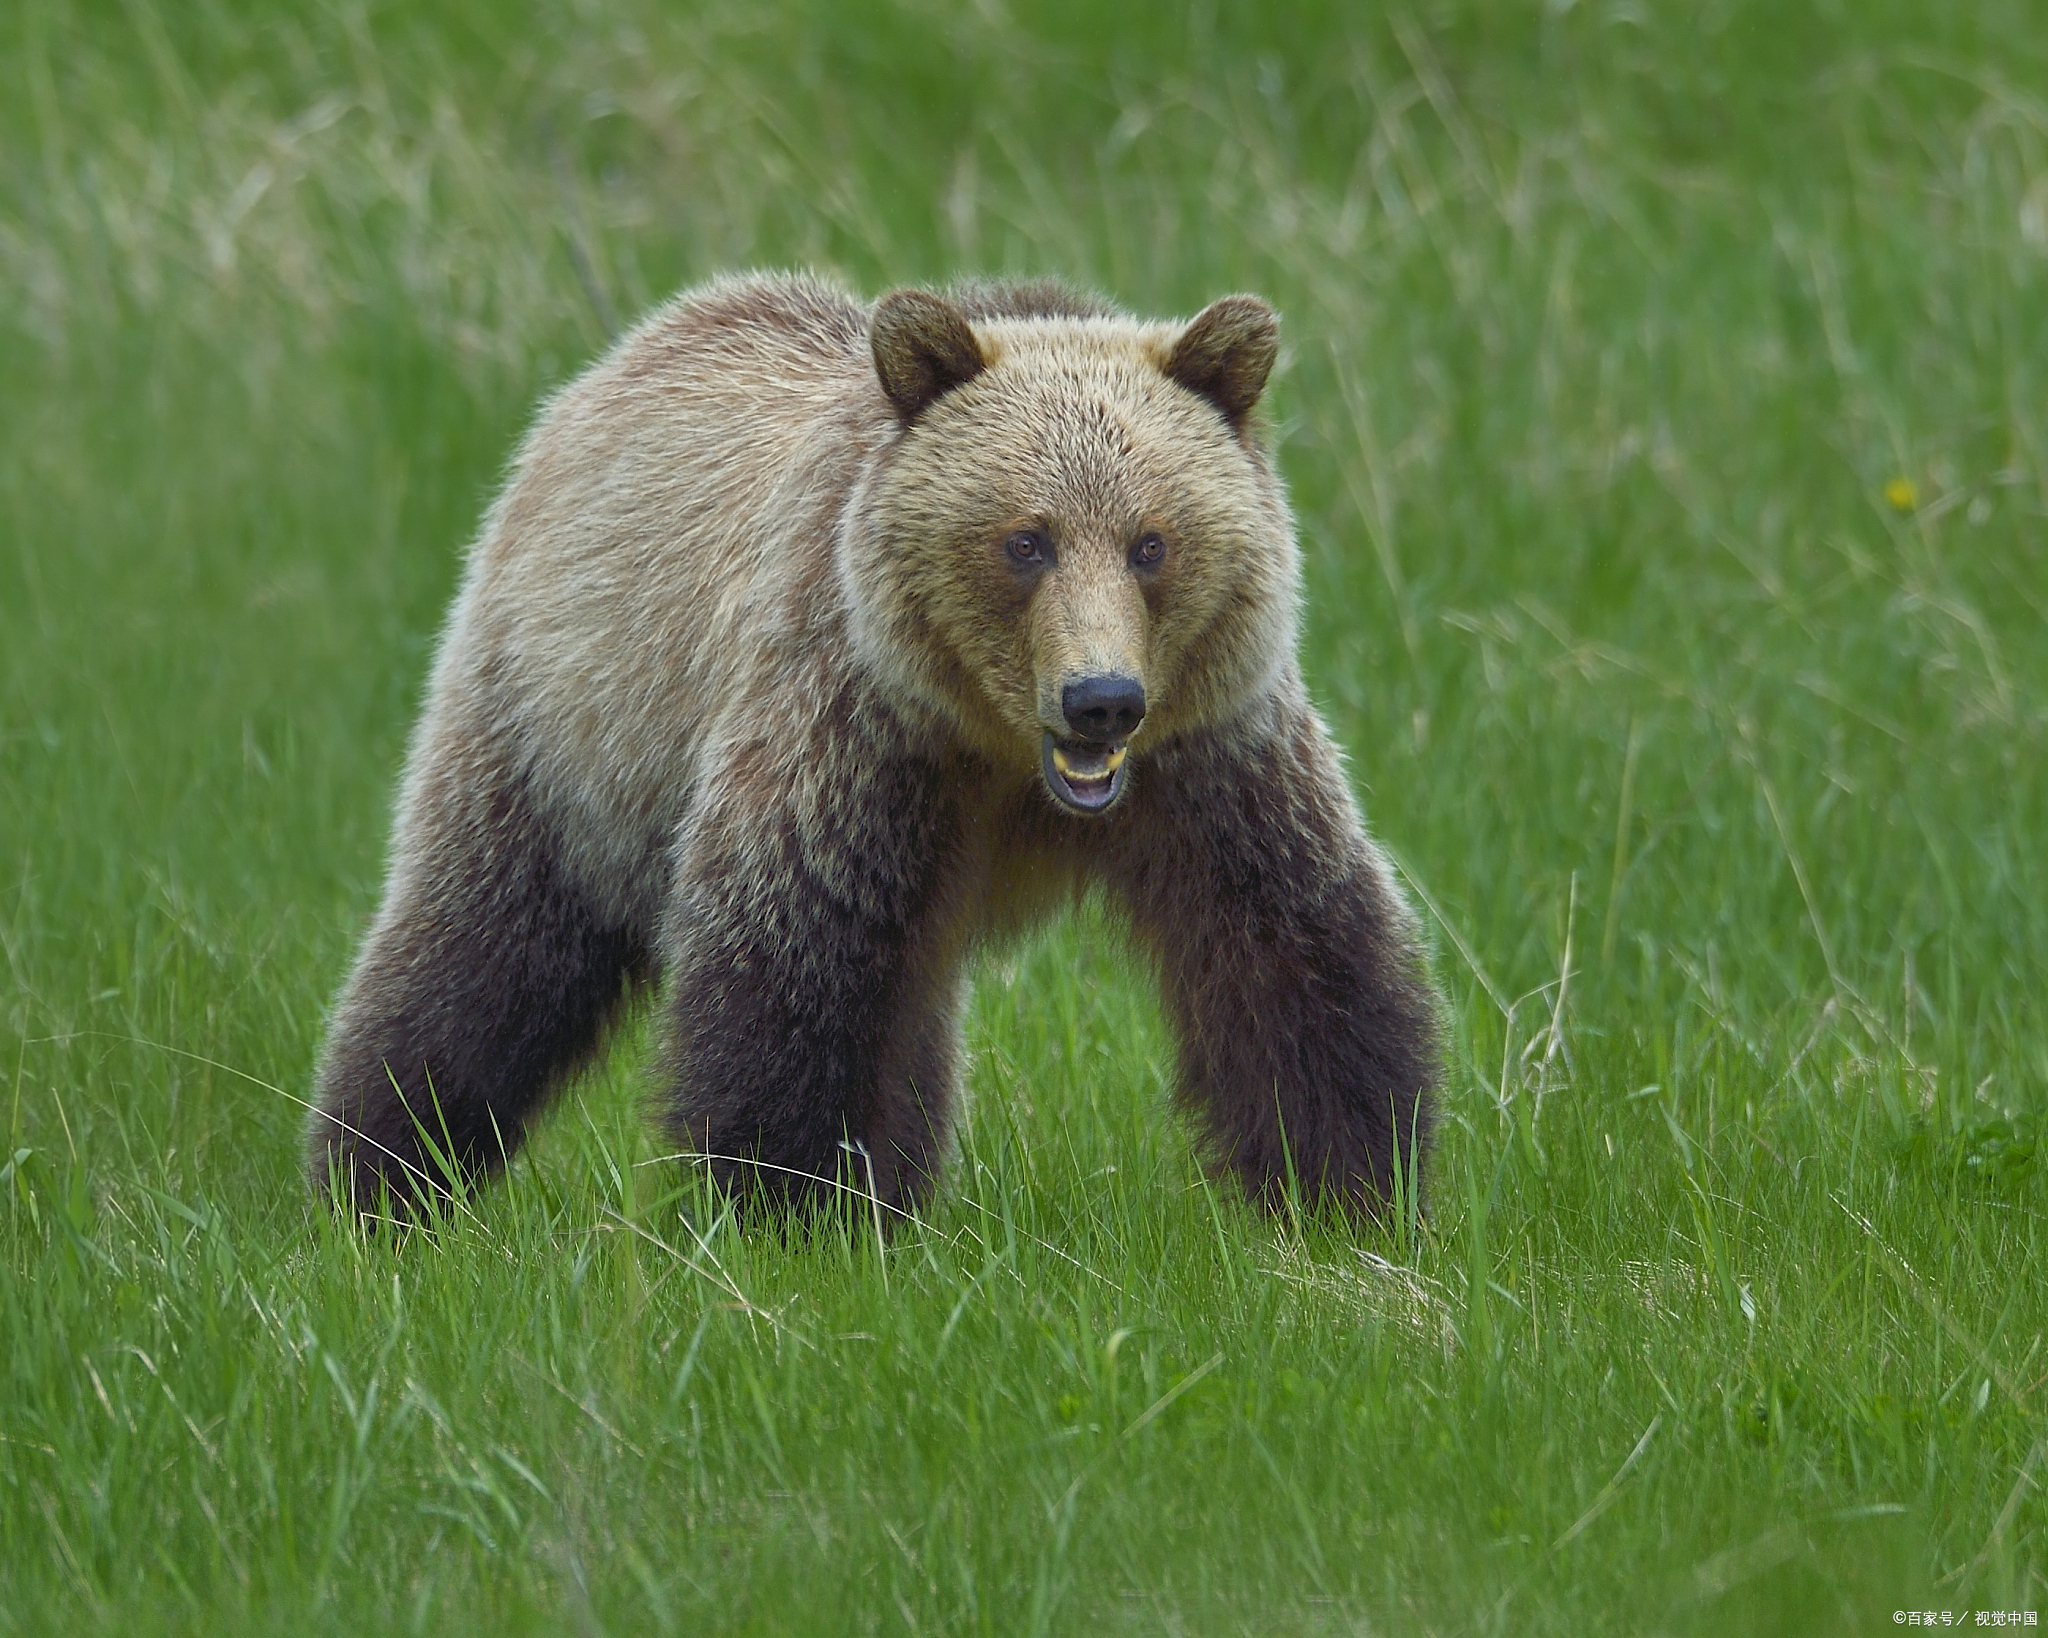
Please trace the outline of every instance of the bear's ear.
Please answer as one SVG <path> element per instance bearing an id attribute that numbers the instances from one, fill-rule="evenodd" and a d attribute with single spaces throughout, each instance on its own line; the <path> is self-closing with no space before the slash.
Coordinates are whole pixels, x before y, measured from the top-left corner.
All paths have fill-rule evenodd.
<path id="1" fill-rule="evenodd" d="M 871 338 L 877 373 L 883 389 L 906 427 L 938 397 L 978 375 L 987 364 L 967 319 L 956 306 L 926 291 L 907 289 L 894 292 L 878 301 L 871 322 Z"/>
<path id="2" fill-rule="evenodd" d="M 1163 368 L 1166 376 L 1212 401 L 1233 425 L 1240 424 L 1261 396 L 1278 351 L 1278 318 L 1272 308 L 1258 297 L 1240 294 L 1223 297 L 1204 309 L 1179 335 Z"/>

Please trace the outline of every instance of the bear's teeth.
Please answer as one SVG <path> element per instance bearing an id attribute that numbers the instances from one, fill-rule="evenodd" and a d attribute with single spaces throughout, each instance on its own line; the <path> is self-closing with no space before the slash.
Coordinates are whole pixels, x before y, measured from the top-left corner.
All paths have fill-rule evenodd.
<path id="1" fill-rule="evenodd" d="M 1052 750 L 1053 762 L 1061 774 L 1071 780 L 1098 783 L 1113 776 L 1126 756 L 1125 748 L 1121 746 L 1103 753 L 1100 766 L 1083 768 L 1059 745 L 1055 744 Z"/>

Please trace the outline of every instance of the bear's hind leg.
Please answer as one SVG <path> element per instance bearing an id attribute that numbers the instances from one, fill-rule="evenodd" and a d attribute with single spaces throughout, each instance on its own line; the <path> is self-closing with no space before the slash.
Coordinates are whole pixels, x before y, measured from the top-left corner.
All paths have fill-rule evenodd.
<path id="1" fill-rule="evenodd" d="M 645 948 L 632 929 L 605 917 L 566 875 L 550 829 L 535 812 L 519 772 L 469 761 L 458 770 L 445 763 L 415 781 L 401 816 L 386 897 L 335 1010 L 317 1074 L 316 1104 L 308 1131 L 314 1186 L 333 1184 L 363 1212 L 375 1211 L 386 1186 L 401 1209 L 499 1168 L 517 1147 L 538 1107 L 595 1048 L 631 977 L 645 971 Z"/>

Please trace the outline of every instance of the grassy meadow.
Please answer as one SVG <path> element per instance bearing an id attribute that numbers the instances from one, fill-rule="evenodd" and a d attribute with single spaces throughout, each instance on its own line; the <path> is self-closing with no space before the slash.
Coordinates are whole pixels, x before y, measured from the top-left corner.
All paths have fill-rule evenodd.
<path id="1" fill-rule="evenodd" d="M 1868 1633 L 1897 1612 L 2048 1608 L 2048 19 L 2033 2 L 1416 3 L 1402 8 L 853 3 L 17 0 L 0 10 L 0 1590 L 0 1633 Z M 983 960 L 970 1020 L 973 1105 L 947 1186 L 886 1248 L 859 1217 L 806 1242 L 737 1233 L 652 1135 L 646 1022 L 563 1101 L 514 1172 L 429 1237 L 359 1238 L 305 1194 L 300 1115 L 325 1008 L 378 892 L 392 783 L 463 547 L 530 410 L 648 302 L 715 271 L 801 263 L 875 290 L 972 271 L 1062 274 L 1152 314 L 1256 289 L 1287 324 L 1269 412 L 1305 536 L 1308 676 L 1429 922 L 1452 1053 L 1428 1220 L 1364 1234 L 1256 1212 L 1203 1178 L 1169 1105 L 1169 1051 L 1151 990 L 1096 912 Z"/>

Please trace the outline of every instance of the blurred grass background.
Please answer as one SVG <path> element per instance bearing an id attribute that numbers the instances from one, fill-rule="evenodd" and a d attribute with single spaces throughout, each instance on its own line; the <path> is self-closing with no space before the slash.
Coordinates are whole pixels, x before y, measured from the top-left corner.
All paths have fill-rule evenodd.
<path id="1" fill-rule="evenodd" d="M 2039 1607 L 2047 1573 L 2041 1127 L 2048 1096 L 2048 548 L 2048 22 L 2028 3 L 1292 6 L 362 5 L 21 1 L 0 18 L 0 1066 L 9 1074 L 0 1330 L 0 1630 L 1865 1631 L 1901 1607 Z M 390 788 L 461 549 L 531 408 L 649 302 L 714 271 L 796 263 L 835 269 L 868 291 L 971 271 L 1061 274 L 1155 314 L 1254 288 L 1284 310 L 1287 344 L 1270 404 L 1310 563 L 1307 665 L 1380 833 L 1428 900 L 1456 1041 L 1431 1225 L 1361 1244 L 1203 1190 L 1165 1103 L 1167 1045 L 1111 928 L 1088 915 L 986 965 L 972 1022 L 976 1107 L 952 1183 L 891 1249 L 739 1239 L 663 1164 L 640 1121 L 644 1040 L 569 1099 L 527 1162 L 440 1238 L 395 1249 L 341 1235 L 298 1189 L 298 1109 L 327 1000 L 377 892 Z"/>

